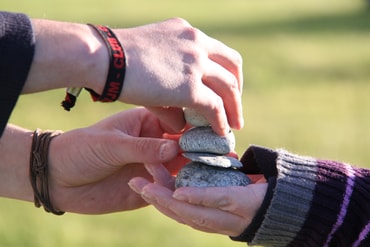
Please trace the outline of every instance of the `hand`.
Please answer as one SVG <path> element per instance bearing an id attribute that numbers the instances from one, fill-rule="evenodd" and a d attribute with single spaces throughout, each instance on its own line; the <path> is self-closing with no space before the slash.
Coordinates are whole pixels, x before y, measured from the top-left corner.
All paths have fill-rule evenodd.
<path id="1" fill-rule="evenodd" d="M 197 110 L 206 117 L 216 132 L 221 135 L 226 135 L 230 128 L 240 129 L 243 125 L 241 98 L 243 80 L 242 67 L 242 59 L 239 53 L 215 39 L 211 38 L 182 19 L 175 18 L 166 21 L 133 28 L 117 29 L 113 30 L 123 46 L 126 54 L 127 66 L 123 89 L 119 99 L 124 102 L 145 106 L 153 112 L 174 131 L 179 132 L 185 125 L 182 107 L 189 107 Z M 105 44 L 97 32 L 87 25 L 82 24 L 44 20 L 32 20 L 32 24 L 35 34 L 36 45 L 34 58 L 25 84 L 22 93 L 28 93 L 66 87 L 88 87 L 100 94 L 103 90 L 108 70 L 109 58 Z"/>
<path id="2" fill-rule="evenodd" d="M 69 131 L 54 138 L 50 145 L 49 163 L 50 171 L 50 190 L 51 200 L 55 208 L 64 211 L 89 214 L 98 214 L 126 210 L 135 209 L 146 205 L 145 201 L 128 187 L 127 182 L 134 177 L 140 176 L 150 180 L 152 178 L 145 169 L 143 163 L 148 162 L 161 163 L 173 160 L 181 165 L 181 158 L 174 159 L 178 154 L 178 146 L 177 141 L 162 138 L 166 133 L 157 118 L 144 108 L 136 108 L 112 116 L 90 127 Z"/>
<path id="3" fill-rule="evenodd" d="M 134 178 L 130 180 L 129 184 L 132 189 L 142 196 L 143 199 L 154 206 L 161 212 L 171 218 L 181 223 L 188 225 L 193 228 L 206 232 L 224 234 L 230 236 L 239 236 L 248 226 L 261 205 L 267 190 L 267 185 L 260 176 L 251 178 L 254 183 L 244 187 L 235 186 L 231 187 L 216 187 L 200 188 L 184 187 L 174 190 L 174 179 L 163 166 L 146 164 L 146 168 L 150 172 L 154 179 L 154 184 L 142 177 Z"/>
<path id="4" fill-rule="evenodd" d="M 185 124 L 183 117 L 182 107 L 190 107 L 196 109 L 207 118 L 216 132 L 221 135 L 227 134 L 230 124 L 231 128 L 240 129 L 243 125 L 243 119 L 241 101 L 241 96 L 243 80 L 242 75 L 242 60 L 239 53 L 193 27 L 183 19 L 175 18 L 166 21 L 129 29 L 115 29 L 114 31 L 124 47 L 127 58 L 127 66 L 124 86 L 120 99 L 125 102 L 146 106 L 175 130 L 181 130 Z"/>

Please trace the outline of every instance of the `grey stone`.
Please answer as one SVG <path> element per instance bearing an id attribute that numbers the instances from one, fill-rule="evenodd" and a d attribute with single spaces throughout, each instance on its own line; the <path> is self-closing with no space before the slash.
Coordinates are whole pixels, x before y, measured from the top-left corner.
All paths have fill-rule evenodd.
<path id="1" fill-rule="evenodd" d="M 184 152 L 197 152 L 206 153 L 221 154 L 221 155 L 229 153 L 235 149 L 235 138 L 234 133 L 230 131 L 226 136 L 220 136 L 215 133 L 210 126 L 205 127 L 195 127 L 190 129 L 183 134 L 180 139 L 179 142 L 180 147 L 182 148 Z"/>
<path id="2" fill-rule="evenodd" d="M 191 162 L 184 166 L 179 172 L 176 178 L 175 185 L 176 188 L 183 187 L 215 187 L 238 186 L 246 186 L 252 182 L 244 173 L 240 171 L 235 169 L 215 167 L 196 162 Z"/>
<path id="3" fill-rule="evenodd" d="M 210 124 L 207 119 L 196 110 L 192 108 L 184 108 L 184 115 L 186 122 L 193 126 L 198 127 L 205 126 L 209 126 Z"/>
<path id="4" fill-rule="evenodd" d="M 191 161 L 203 163 L 212 166 L 227 168 L 233 167 L 237 168 L 241 168 L 243 166 L 241 162 L 237 159 L 229 156 L 222 156 L 213 154 L 205 153 L 195 153 L 185 152 L 187 153 L 183 153 L 183 156 L 191 160 Z"/>

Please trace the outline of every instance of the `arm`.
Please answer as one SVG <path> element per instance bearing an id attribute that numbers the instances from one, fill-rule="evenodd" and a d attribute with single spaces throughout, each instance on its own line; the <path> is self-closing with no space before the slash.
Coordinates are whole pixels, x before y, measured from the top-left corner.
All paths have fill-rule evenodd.
<path id="1" fill-rule="evenodd" d="M 284 150 L 275 151 L 253 146 L 247 150 L 242 159 L 244 166 L 244 171 L 250 173 L 262 173 L 269 182 L 269 186 L 254 184 L 243 187 L 215 188 L 181 188 L 174 191 L 168 186 L 164 188 L 162 179 L 171 180 L 168 176 L 158 175 L 159 171 L 152 168 L 151 172 L 157 183 L 153 184 L 139 178 L 132 179 L 130 185 L 136 191 L 149 203 L 151 203 L 166 215 L 199 230 L 230 235 L 235 240 L 248 242 L 252 245 L 273 246 L 367 246 L 370 241 L 369 231 L 370 227 L 370 171 L 366 169 L 360 169 L 338 162 L 319 160 L 292 154 Z"/>
<path id="2" fill-rule="evenodd" d="M 32 139 L 32 131 L 26 130 L 13 125 L 7 125 L 0 140 L 0 155 L 1 159 L 0 168 L 0 196 L 5 197 L 29 201 L 33 201 L 33 194 L 31 185 L 28 179 L 30 155 Z"/>
<path id="3" fill-rule="evenodd" d="M 140 27 L 113 30 L 125 49 L 127 65 L 124 85 L 119 100 L 128 103 L 146 106 L 161 118 L 165 120 L 177 131 L 181 130 L 184 126 L 182 107 L 190 107 L 199 110 L 211 123 L 217 133 L 226 134 L 230 126 L 238 129 L 242 127 L 243 120 L 240 96 L 242 91 L 242 61 L 240 54 L 220 42 L 209 37 L 182 19 L 177 18 Z M 21 93 L 29 93 L 64 87 L 88 87 L 101 95 L 107 75 L 109 56 L 103 41 L 95 30 L 88 26 L 83 24 L 44 20 L 31 20 L 35 40 L 33 61 L 26 80 Z M 28 25 L 28 32 L 32 26 Z"/>
<path id="4" fill-rule="evenodd" d="M 185 106 L 197 109 L 206 116 L 219 134 L 227 133 L 229 125 L 238 129 L 242 127 L 242 112 L 240 99 L 242 88 L 242 82 L 241 59 L 239 54 L 220 42 L 209 37 L 200 31 L 190 26 L 186 21 L 179 19 L 172 19 L 162 22 L 134 28 L 113 30 L 123 46 L 126 54 L 127 65 L 124 85 L 119 100 L 128 103 L 146 106 L 160 117 L 168 118 L 177 131 L 182 129 L 184 125 L 181 108 Z M 86 25 L 42 20 L 33 20 L 36 38 L 36 49 L 35 58 L 24 91 L 29 92 L 44 90 L 57 87 L 75 86 L 80 87 L 89 87 L 100 95 L 105 83 L 108 67 L 108 59 L 107 50 L 100 37 L 96 32 Z"/>
<path id="5" fill-rule="evenodd" d="M 127 183 L 132 177 L 141 176 L 150 179 L 150 175 L 145 169 L 143 163 L 163 163 L 173 159 L 179 166 L 182 162 L 176 158 L 178 154 L 178 145 L 176 141 L 162 138 L 166 133 L 157 118 L 144 108 L 138 108 L 116 114 L 91 126 L 66 132 L 53 138 L 50 143 L 48 164 L 49 174 L 49 187 L 51 200 L 55 208 L 62 211 L 89 214 L 98 214 L 135 209 L 146 205 L 145 201 L 128 187 Z M 0 141 L 0 196 L 33 202 L 33 192 L 29 177 L 30 152 L 33 132 L 8 124 Z"/>
<path id="6" fill-rule="evenodd" d="M 323 160 L 292 154 L 284 150 L 276 150 L 277 181 L 273 197 L 264 219 L 252 242 L 256 244 L 270 244 L 282 246 L 302 246 L 303 244 L 323 246 L 367 246 L 370 241 L 369 231 L 370 213 L 370 170 L 357 168 L 346 164 L 327 160 Z M 254 147 L 260 155 L 266 153 L 265 149 Z M 280 237 L 281 232 L 287 233 Z M 251 149 L 250 152 L 257 153 Z"/>

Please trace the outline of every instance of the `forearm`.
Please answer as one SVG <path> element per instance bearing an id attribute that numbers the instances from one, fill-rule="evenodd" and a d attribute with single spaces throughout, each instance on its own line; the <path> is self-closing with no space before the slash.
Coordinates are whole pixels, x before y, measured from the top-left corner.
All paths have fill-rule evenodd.
<path id="1" fill-rule="evenodd" d="M 104 43 L 96 32 L 86 25 L 45 20 L 31 20 L 25 15 L 0 11 L 0 91 L 4 92 L 3 97 L 0 98 L 0 137 L 3 130 L 20 94 L 47 90 L 66 87 L 88 87 L 100 93 L 104 85 L 107 72 L 108 62 L 108 53 Z"/>
<path id="2" fill-rule="evenodd" d="M 0 140 L 0 155 L 1 159 L 0 168 L 0 197 L 5 197 L 29 201 L 33 201 L 33 193 L 29 178 L 29 167 L 30 153 L 32 142 L 32 132 L 28 130 L 22 129 L 13 125 L 7 125 Z"/>
<path id="3" fill-rule="evenodd" d="M 101 91 L 104 85 L 108 68 L 108 54 L 107 49 L 97 33 L 88 26 L 84 24 L 70 23 L 46 20 L 32 20 L 32 24 L 35 36 L 35 55 L 25 84 L 22 93 L 28 93 L 66 87 L 87 87 L 91 88 L 97 92 Z"/>

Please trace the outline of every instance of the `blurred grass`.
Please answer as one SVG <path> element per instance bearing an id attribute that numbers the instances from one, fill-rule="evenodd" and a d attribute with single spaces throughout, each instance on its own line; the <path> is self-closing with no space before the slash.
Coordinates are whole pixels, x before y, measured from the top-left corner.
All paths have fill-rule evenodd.
<path id="1" fill-rule="evenodd" d="M 364 1 L 358 0 L 297 1 L 293 0 L 205 0 L 171 1 L 139 0 L 134 2 L 123 0 L 89 1 L 1 0 L 0 9 L 27 13 L 34 18 L 46 18 L 66 21 L 89 22 L 107 24 L 113 27 L 130 27 L 157 21 L 176 16 L 183 17 L 195 26 L 239 51 L 243 55 L 245 76 L 243 100 L 246 123 L 244 130 L 236 131 L 237 141 L 237 152 L 241 155 L 247 146 L 252 143 L 272 147 L 284 147 L 294 152 L 322 158 L 336 159 L 370 168 L 370 108 L 370 98 L 367 94 L 370 90 L 370 12 Z M 69 214 L 62 217 L 51 216 L 27 203 L 0 199 L 0 246 L 156 246 L 164 247 L 177 245 L 183 247 L 212 246 L 246 246 L 241 243 L 231 242 L 227 237 L 198 232 L 164 217 L 150 207 L 134 211 L 101 216 L 85 216 Z M 49 92 L 22 96 L 11 118 L 11 122 L 32 129 L 36 127 L 67 130 L 92 124 L 102 118 L 129 107 L 118 103 L 108 104 L 91 103 L 86 93 L 82 94 L 76 107 L 69 113 L 63 111 L 59 105 L 64 93 L 63 89 Z"/>

